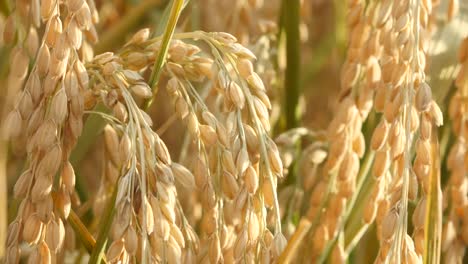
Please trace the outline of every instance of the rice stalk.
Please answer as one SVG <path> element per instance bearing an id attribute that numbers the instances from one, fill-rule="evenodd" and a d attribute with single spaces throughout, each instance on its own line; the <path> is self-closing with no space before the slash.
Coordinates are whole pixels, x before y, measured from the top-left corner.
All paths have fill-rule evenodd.
<path id="1" fill-rule="evenodd" d="M 433 141 L 433 151 L 432 156 L 433 164 L 431 170 L 429 184 L 430 184 L 429 191 L 427 195 L 427 204 L 425 222 L 425 230 L 433 230 L 430 232 L 426 232 L 425 239 L 424 254 L 423 259 L 424 263 L 440 263 L 442 232 L 442 192 L 440 186 L 440 171 L 439 167 L 441 162 L 438 150 L 438 143 L 436 137 Z"/>
<path id="2" fill-rule="evenodd" d="M 7 161 L 7 144 L 0 140 L 0 179 L 2 182 L 1 186 L 2 186 L 0 191 L 3 195 L 0 205 L 0 210 L 2 216 L 0 220 L 0 228 L 2 228 L 0 232 L 0 243 L 6 243 L 6 234 L 7 218 L 7 198 L 8 194 L 7 189 L 7 167 L 6 169 Z M 5 254 L 3 246 L 1 251 L 0 249 L 0 258 L 4 258 Z"/>
<path id="3" fill-rule="evenodd" d="M 155 96 L 157 92 L 157 86 L 160 75 L 161 68 L 163 67 L 167 53 L 169 43 L 174 33 L 175 28 L 179 17 L 181 12 L 182 12 L 183 6 L 186 1 L 180 0 L 173 2 L 169 16 L 166 26 L 166 29 L 163 36 L 161 49 L 159 51 L 157 59 L 155 62 L 149 81 L 149 85 L 154 91 Z M 149 101 L 147 107 L 151 106 L 151 101 Z"/>
<path id="4" fill-rule="evenodd" d="M 196 0 L 164 2 L 165 12 L 161 15 L 159 1 L 145 0 L 133 7 L 129 2 L 78 0 L 16 0 L 7 16 L 0 15 L 0 50 L 7 55 L 0 78 L 0 89 L 6 114 L 2 119 L 1 150 L 8 158 L 0 158 L 0 176 L 5 174 L 9 225 L 6 232 L 3 262 L 13 263 L 211 263 L 463 263 L 468 239 L 466 80 L 467 44 L 463 24 L 466 19 L 466 3 L 455 0 L 387 0 L 377 1 L 347 0 L 344 5 L 331 1 Z M 460 46 L 457 59 L 453 46 Z"/>

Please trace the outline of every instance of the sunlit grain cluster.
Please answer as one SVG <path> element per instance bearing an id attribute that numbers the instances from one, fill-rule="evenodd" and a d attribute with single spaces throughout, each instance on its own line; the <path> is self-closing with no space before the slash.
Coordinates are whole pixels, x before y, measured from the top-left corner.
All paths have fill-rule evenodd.
<path id="1" fill-rule="evenodd" d="M 468 242 L 468 4 L 457 0 L 282 0 L 263 1 L 159 0 L 122 1 L 94 0 L 0 0 L 0 55 L 0 103 L 1 107 L 0 178 L 7 191 L 0 199 L 0 244 L 0 260 L 6 263 L 435 263 L 463 263 Z"/>

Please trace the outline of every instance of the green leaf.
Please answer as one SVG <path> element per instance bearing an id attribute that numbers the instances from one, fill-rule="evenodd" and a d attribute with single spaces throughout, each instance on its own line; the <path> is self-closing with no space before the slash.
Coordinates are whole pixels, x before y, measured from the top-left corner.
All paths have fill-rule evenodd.
<path id="1" fill-rule="evenodd" d="M 158 91 L 158 83 L 160 74 L 163 67 L 165 63 L 170 42 L 174 33 L 178 20 L 183 9 L 187 4 L 189 0 L 173 0 L 170 10 L 169 16 L 166 18 L 167 7 L 165 11 L 164 10 L 162 21 L 158 26 L 165 25 L 164 33 L 160 50 L 157 57 L 148 83 L 153 91 L 153 97 L 145 103 L 146 110 L 151 105 L 154 98 Z"/>

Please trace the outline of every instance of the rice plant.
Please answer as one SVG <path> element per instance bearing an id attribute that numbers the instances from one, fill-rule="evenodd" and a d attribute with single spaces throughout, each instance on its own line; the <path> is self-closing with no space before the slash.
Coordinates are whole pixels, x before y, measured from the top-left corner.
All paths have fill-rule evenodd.
<path id="1" fill-rule="evenodd" d="M 468 243 L 468 61 L 468 2 L 461 0 L 190 0 L 0 0 L 0 130 L 0 260 L 5 263 L 392 263 L 466 263 L 465 251 Z"/>

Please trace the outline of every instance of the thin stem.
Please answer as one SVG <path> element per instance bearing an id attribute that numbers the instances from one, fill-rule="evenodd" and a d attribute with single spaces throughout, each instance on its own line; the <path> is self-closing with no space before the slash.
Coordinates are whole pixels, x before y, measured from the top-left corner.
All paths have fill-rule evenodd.
<path id="1" fill-rule="evenodd" d="M 310 229 L 311 225 L 311 223 L 308 219 L 304 218 L 299 222 L 299 224 L 295 232 L 290 239 L 285 249 L 282 253 L 279 259 L 278 263 L 292 263 L 292 259 L 297 251 L 304 238 Z"/>
<path id="2" fill-rule="evenodd" d="M 350 241 L 348 245 L 345 249 L 345 259 L 347 259 L 356 245 L 360 242 L 362 238 L 369 228 L 370 226 L 369 224 L 365 223 L 358 231 L 351 241 Z"/>
<path id="3" fill-rule="evenodd" d="M 8 141 L 4 140 L 0 138 L 0 246 L 0 260 L 5 256 L 5 246 L 7 238 L 8 216 L 8 206 L 12 204 L 8 204 L 8 181 L 7 172 L 8 150 Z M 4 56 L 5 59 L 0 63 L 0 79 L 5 80 L 6 74 L 9 67 L 10 66 L 8 62 L 9 60 L 7 55 L 10 49 L 6 49 L 0 48 L 0 56 Z M 0 104 L 2 105 L 0 108 L 0 120 L 4 121 L 3 120 L 7 112 L 8 103 L 12 98 L 7 90 L 3 96 L 0 96 Z M 0 0 L 2 4 L 8 4 L 8 1 Z"/>
<path id="4" fill-rule="evenodd" d="M 371 167 L 375 153 L 372 151 L 368 151 L 365 158 L 362 166 L 358 176 L 359 181 L 354 192 L 353 196 L 350 201 L 347 207 L 346 211 L 341 220 L 339 228 L 338 227 L 337 232 L 341 232 L 344 228 L 351 214 L 356 208 L 355 204 L 358 199 L 359 195 L 363 193 L 368 193 L 368 189 L 370 189 L 369 185 L 367 184 L 372 177 L 369 176 L 369 171 Z M 325 248 L 321 254 L 318 263 L 324 263 L 328 258 L 331 251 L 335 245 L 339 237 L 335 236 L 332 240 L 328 242 Z"/>
<path id="5" fill-rule="evenodd" d="M 88 253 L 92 252 L 96 244 L 96 242 L 94 238 L 89 232 L 76 213 L 72 210 L 71 210 L 68 218 L 67 219 L 71 226 L 75 232 L 79 237 Z"/>
<path id="6" fill-rule="evenodd" d="M 110 229 L 113 221 L 115 210 L 114 211 L 115 203 L 118 191 L 118 185 L 117 183 L 112 192 L 112 195 L 107 204 L 104 215 L 101 221 L 99 228 L 99 232 L 95 248 L 92 252 L 89 262 L 91 264 L 96 264 L 100 263 L 103 259 L 104 255 L 104 251 L 107 243 L 108 235 Z"/>
<path id="7" fill-rule="evenodd" d="M 159 136 L 160 136 L 166 132 L 175 121 L 177 121 L 178 117 L 176 113 L 174 113 L 160 126 L 156 132 Z"/>
<path id="8" fill-rule="evenodd" d="M 172 6 L 169 19 L 166 26 L 162 41 L 161 48 L 156 59 L 148 84 L 153 90 L 153 96 L 150 100 L 146 102 L 146 108 L 149 108 L 153 101 L 158 91 L 158 83 L 160 74 L 163 67 L 165 63 L 169 46 L 169 43 L 174 33 L 176 25 L 183 8 L 184 4 L 184 0 L 174 0 Z"/>
<path id="9" fill-rule="evenodd" d="M 7 175 L 6 171 L 7 159 L 7 150 L 8 150 L 6 141 L 0 140 L 0 241 L 1 245 L 5 245 L 6 241 L 7 228 L 8 224 L 7 225 L 8 219 L 7 220 L 8 213 L 8 209 L 7 204 L 8 198 L 7 193 L 8 195 L 7 188 Z M 0 249 L 0 260 L 4 256 L 5 252 L 5 247 L 1 246 Z"/>
<path id="10" fill-rule="evenodd" d="M 285 130 L 297 127 L 299 122 L 299 111 L 298 107 L 300 91 L 300 34 L 299 30 L 300 8 L 300 0 L 283 0 L 283 4 L 282 7 L 286 8 L 283 13 L 284 18 L 286 41 L 286 48 L 287 62 L 285 82 L 284 86 L 285 100 Z"/>
<path id="11" fill-rule="evenodd" d="M 439 146 L 437 140 L 437 133 L 433 132 L 432 135 L 432 165 L 429 182 L 429 190 L 427 196 L 425 223 L 425 238 L 423 260 L 424 264 L 431 264 L 440 263 L 440 257 L 442 233 L 442 194 L 440 184 L 440 159 Z"/>

